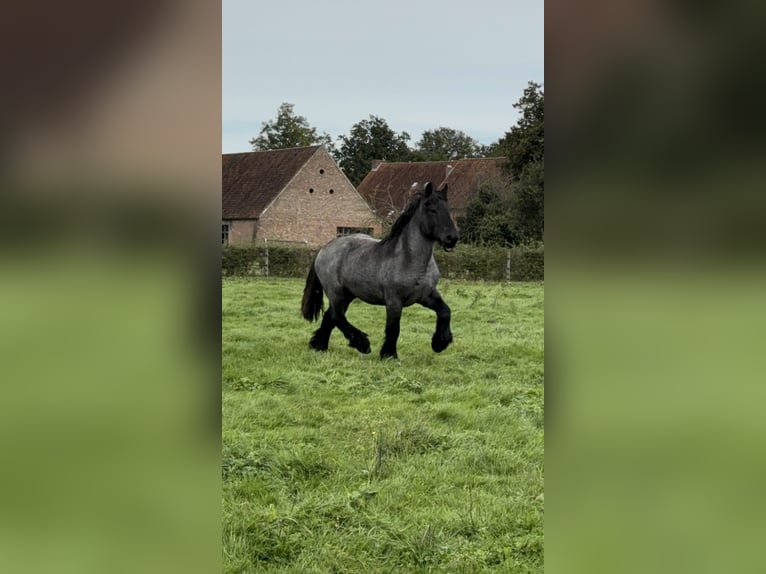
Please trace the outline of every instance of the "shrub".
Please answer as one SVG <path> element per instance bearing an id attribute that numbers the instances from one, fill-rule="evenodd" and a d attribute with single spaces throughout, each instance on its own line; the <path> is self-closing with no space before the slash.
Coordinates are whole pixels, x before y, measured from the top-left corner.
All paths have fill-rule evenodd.
<path id="1" fill-rule="evenodd" d="M 271 244 L 267 247 L 260 244 L 249 246 L 224 246 L 222 254 L 222 272 L 224 276 L 262 276 L 267 274 L 273 277 L 305 277 L 318 249 L 303 246 Z M 437 246 L 435 250 L 435 257 L 443 278 L 474 280 L 503 281 L 508 279 L 509 248 L 460 244 L 455 251 L 447 253 Z M 510 249 L 510 281 L 540 281 L 544 279 L 544 245 L 519 245 Z"/>
<path id="2" fill-rule="evenodd" d="M 435 252 L 435 257 L 443 278 L 498 281 L 508 280 L 508 269 L 509 249 L 497 246 L 482 246 L 467 244 L 461 245 L 454 251 L 449 253 L 437 248 Z M 544 281 L 544 245 L 519 245 L 510 249 L 510 281 Z"/>
<path id="3" fill-rule="evenodd" d="M 544 246 L 541 242 L 540 244 L 514 246 L 510 251 L 510 264 L 511 280 L 516 281 L 540 281 L 544 280 Z"/>
<path id="4" fill-rule="evenodd" d="M 222 251 L 222 273 L 226 276 L 237 276 L 260 275 L 260 266 L 263 260 L 263 256 L 259 247 L 253 246 L 239 247 L 241 246 L 225 246 Z"/>

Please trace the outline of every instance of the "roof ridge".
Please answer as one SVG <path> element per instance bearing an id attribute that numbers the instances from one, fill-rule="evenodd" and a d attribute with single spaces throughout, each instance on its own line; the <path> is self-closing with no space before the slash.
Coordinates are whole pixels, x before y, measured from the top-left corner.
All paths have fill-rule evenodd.
<path id="1" fill-rule="evenodd" d="M 416 161 L 404 161 L 390 162 L 385 160 L 381 160 L 380 166 L 387 165 L 411 165 L 416 164 L 420 165 L 427 164 L 437 164 L 448 163 L 456 160 L 438 160 Z"/>
<path id="2" fill-rule="evenodd" d="M 411 165 L 416 164 L 420 165 L 427 164 L 442 164 L 457 163 L 465 161 L 492 160 L 507 160 L 508 158 L 504 156 L 491 156 L 489 157 L 459 158 L 446 160 L 404 161 L 395 161 L 395 162 L 384 160 L 373 160 L 376 161 L 380 161 L 379 167 L 386 165 Z"/>
<path id="3" fill-rule="evenodd" d="M 483 157 L 465 158 L 461 158 L 454 160 L 450 160 L 452 161 L 456 161 L 483 160 L 487 160 L 508 159 L 507 157 L 503 156 L 491 156 L 489 157 Z"/>
<path id="4" fill-rule="evenodd" d="M 222 156 L 229 156 L 249 154 L 274 153 L 292 151 L 299 150 L 303 150 L 316 149 L 323 146 L 323 144 L 318 144 L 311 146 L 298 146 L 287 148 L 281 148 L 270 150 L 254 150 L 242 152 L 237 152 L 223 153 Z"/>

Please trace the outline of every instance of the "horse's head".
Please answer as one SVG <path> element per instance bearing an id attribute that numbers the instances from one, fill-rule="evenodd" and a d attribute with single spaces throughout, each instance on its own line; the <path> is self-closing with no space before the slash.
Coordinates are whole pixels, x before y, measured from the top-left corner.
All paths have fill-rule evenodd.
<path id="1" fill-rule="evenodd" d="M 451 251 L 455 246 L 459 238 L 459 234 L 450 213 L 447 201 L 447 183 L 439 190 L 434 190 L 432 183 L 428 182 L 425 187 L 421 208 L 424 216 L 421 228 L 425 236 L 440 243 L 445 251 Z"/>

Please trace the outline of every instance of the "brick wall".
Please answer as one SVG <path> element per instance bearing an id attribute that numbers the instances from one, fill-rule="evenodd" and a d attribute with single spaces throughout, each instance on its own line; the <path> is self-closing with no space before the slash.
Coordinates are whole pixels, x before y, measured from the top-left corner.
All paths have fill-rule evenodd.
<path id="1" fill-rule="evenodd" d="M 316 246 L 324 244 L 336 236 L 337 227 L 373 228 L 373 233 L 380 234 L 381 228 L 367 204 L 348 181 L 329 154 L 321 147 L 272 204 L 263 212 L 259 221 L 257 240 L 305 241 Z"/>
<path id="2" fill-rule="evenodd" d="M 248 245 L 252 243 L 256 236 L 256 232 L 257 220 L 229 220 L 229 244 L 236 245 Z"/>

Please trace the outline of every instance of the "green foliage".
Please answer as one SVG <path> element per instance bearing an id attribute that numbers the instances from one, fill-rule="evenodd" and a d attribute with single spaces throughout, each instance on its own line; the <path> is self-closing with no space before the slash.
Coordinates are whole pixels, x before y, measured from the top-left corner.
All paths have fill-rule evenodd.
<path id="1" fill-rule="evenodd" d="M 445 252 L 437 248 L 434 255 L 443 278 L 454 279 L 497 281 L 505 281 L 508 276 L 508 260 L 510 251 L 510 281 L 542 281 L 544 277 L 544 246 L 540 244 L 529 245 L 519 245 L 509 249 L 504 247 L 494 246 L 460 245 L 452 252 Z"/>
<path id="2" fill-rule="evenodd" d="M 511 281 L 540 281 L 544 280 L 544 247 L 542 243 L 516 246 L 510 249 L 510 259 Z"/>
<path id="3" fill-rule="evenodd" d="M 310 146 L 319 144 L 323 144 L 332 150 L 332 138 L 327 134 L 318 134 L 316 128 L 310 126 L 306 118 L 295 114 L 293 110 L 295 104 L 287 103 L 282 103 L 278 111 L 276 119 L 268 122 L 263 122 L 259 136 L 248 141 L 255 151 L 262 151 Z"/>
<path id="4" fill-rule="evenodd" d="M 507 156 L 510 161 L 509 168 L 514 179 L 518 179 L 524 167 L 528 164 L 542 161 L 544 157 L 544 92 L 541 85 L 530 81 L 521 98 L 513 106 L 521 111 L 521 116 L 517 122 L 491 150 L 496 154 Z"/>
<path id="5" fill-rule="evenodd" d="M 266 245 L 260 243 L 255 245 L 243 246 L 230 245 L 222 247 L 222 275 L 227 276 L 258 276 L 265 275 L 268 264 L 268 275 L 275 277 L 305 277 L 318 249 L 307 247 L 273 244 Z"/>
<path id="6" fill-rule="evenodd" d="M 463 242 L 484 245 L 509 246 L 519 243 L 521 238 L 517 228 L 513 207 L 514 203 L 512 182 L 506 178 L 483 182 L 475 199 L 467 205 L 465 214 L 457 220 Z"/>
<path id="7" fill-rule="evenodd" d="M 311 352 L 307 343 L 313 329 L 298 313 L 304 281 L 269 279 L 225 279 L 222 292 L 223 464 L 223 572 L 426 572 L 437 573 L 543 572 L 544 480 L 544 388 L 543 287 L 538 284 L 483 284 L 443 281 L 440 288 L 453 311 L 454 345 L 438 356 L 429 349 L 435 318 L 433 313 L 416 305 L 403 311 L 400 360 L 381 362 L 375 354 L 362 355 L 349 348 L 336 330 L 326 353 Z M 369 334 L 376 351 L 382 343 L 385 320 L 382 307 L 352 303 L 348 318 Z"/>
<path id="8" fill-rule="evenodd" d="M 222 248 L 222 274 L 225 276 L 244 276 L 262 274 L 260 273 L 264 258 L 263 250 L 256 246 L 231 246 L 227 245 Z"/>
<path id="9" fill-rule="evenodd" d="M 314 249 L 307 247 L 298 247 L 287 245 L 270 244 L 268 247 L 269 276 L 276 277 L 305 277 L 319 249 Z"/>
<path id="10" fill-rule="evenodd" d="M 460 244 L 453 252 L 446 252 L 437 247 L 433 252 L 443 277 L 457 279 L 503 281 L 507 279 L 508 248 Z M 284 277 L 305 278 L 309 268 L 318 250 L 317 248 L 272 244 L 268 245 L 268 263 L 269 277 Z M 266 247 L 262 244 L 248 246 L 224 246 L 222 250 L 222 274 L 227 277 L 264 276 L 266 269 Z M 541 245 L 521 245 L 510 249 L 511 257 L 510 280 L 515 281 L 541 281 L 544 277 L 544 249 Z"/>
<path id="11" fill-rule="evenodd" d="M 414 156 L 417 161 L 443 161 L 455 159 L 481 157 L 482 148 L 478 142 L 460 130 L 444 127 L 440 127 L 433 130 L 428 130 L 423 133 L 415 148 Z"/>
<path id="12" fill-rule="evenodd" d="M 522 168 L 520 179 L 513 184 L 511 200 L 511 213 L 518 236 L 526 240 L 539 241 L 543 240 L 544 224 L 544 159 L 527 164 Z"/>
<path id="13" fill-rule="evenodd" d="M 467 206 L 466 212 L 461 221 L 461 229 L 466 241 L 494 245 L 516 245 L 521 243 L 542 241 L 544 229 L 544 93 L 540 85 L 530 81 L 522 97 L 514 106 L 522 112 L 517 123 L 488 151 L 488 155 L 504 155 L 508 157 L 509 181 L 487 182 L 476 199 Z"/>
<path id="14" fill-rule="evenodd" d="M 340 149 L 335 154 L 335 158 L 339 165 L 353 185 L 357 187 L 371 169 L 372 161 L 377 159 L 389 161 L 408 161 L 412 159 L 412 152 L 406 143 L 411 139 L 407 132 L 397 133 L 390 128 L 384 119 L 371 115 L 368 119 L 360 121 L 352 127 L 350 133 L 339 137 L 341 144 Z"/>

